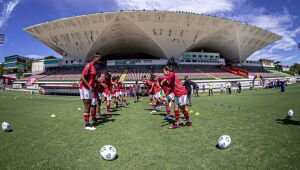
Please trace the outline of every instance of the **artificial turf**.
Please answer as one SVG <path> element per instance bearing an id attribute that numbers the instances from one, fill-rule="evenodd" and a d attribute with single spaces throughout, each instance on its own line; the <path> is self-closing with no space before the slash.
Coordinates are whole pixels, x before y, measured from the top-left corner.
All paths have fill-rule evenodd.
<path id="1" fill-rule="evenodd" d="M 9 122 L 14 131 L 8 133 L 0 132 L 0 169 L 298 169 L 300 165 L 300 105 L 300 84 L 287 86 L 287 91 L 283 93 L 276 89 L 245 91 L 240 94 L 235 93 L 231 95 L 219 94 L 210 97 L 203 95 L 193 98 L 193 107 L 187 109 L 195 111 L 190 115 L 193 122 L 193 127 L 183 127 L 173 130 L 167 128 L 171 125 L 162 120 L 163 110 L 154 114 L 149 113 L 152 108 L 149 104 L 148 98 L 143 98 L 143 102 L 135 103 L 130 99 L 131 104 L 127 107 L 123 107 L 104 123 L 96 127 L 96 131 L 84 131 L 83 126 L 83 113 L 77 109 L 84 107 L 79 97 L 61 96 L 45 96 L 8 92 L 0 92 L 0 120 Z M 102 145 L 114 145 L 118 152 L 118 158 L 113 161 L 105 161 L 100 156 L 99 151 Z M 218 137 L 224 134 L 231 135 L 232 143 L 228 149 L 221 150 L 216 147 Z M 295 114 L 292 120 L 284 119 L 291 107 Z M 55 114 L 56 118 L 51 118 L 50 114 Z M 199 112 L 201 114 L 196 117 L 195 112 Z"/>

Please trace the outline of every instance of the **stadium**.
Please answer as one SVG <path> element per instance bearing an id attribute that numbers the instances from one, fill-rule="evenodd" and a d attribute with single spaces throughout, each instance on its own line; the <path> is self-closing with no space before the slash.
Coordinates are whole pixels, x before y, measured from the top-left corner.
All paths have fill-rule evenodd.
<path id="1" fill-rule="evenodd" d="M 45 65 L 44 72 L 14 82 L 13 88 L 26 88 L 32 90 L 43 89 L 43 93 L 50 94 L 56 93 L 73 94 L 78 93 L 76 89 L 83 66 L 89 60 L 91 56 L 97 52 L 101 54 L 102 58 L 101 73 L 109 69 L 116 75 L 126 73 L 124 81 L 127 86 L 137 80 L 141 80 L 143 76 L 147 75 L 149 67 L 153 68 L 157 74 L 161 74 L 162 67 L 168 64 L 173 65 L 181 79 L 186 75 L 198 83 L 201 87 L 212 81 L 217 89 L 228 81 L 236 82 L 240 81 L 244 89 L 250 87 L 254 76 L 258 74 L 267 79 L 273 80 L 280 78 L 290 82 L 289 75 L 276 71 L 273 61 L 247 61 L 248 56 L 278 40 L 280 36 L 269 31 L 240 22 L 216 17 L 184 12 L 148 11 L 128 11 L 99 13 L 61 19 L 28 27 L 24 29 L 28 33 L 64 57 L 57 65 Z M 261 85 L 258 81 L 254 81 L 255 86 Z"/>

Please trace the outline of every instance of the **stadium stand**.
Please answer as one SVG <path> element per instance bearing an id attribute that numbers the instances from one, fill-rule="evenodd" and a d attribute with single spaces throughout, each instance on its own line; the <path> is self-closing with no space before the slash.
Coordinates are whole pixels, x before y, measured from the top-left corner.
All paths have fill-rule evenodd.
<path id="1" fill-rule="evenodd" d="M 240 66 L 239 68 L 247 71 L 250 76 L 257 76 L 255 75 L 259 74 L 263 77 L 266 78 L 270 78 L 283 77 L 285 77 L 280 74 L 271 72 L 267 70 L 266 70 L 262 67 L 245 66 Z"/>
<path id="2" fill-rule="evenodd" d="M 242 77 L 225 71 L 215 66 L 183 66 L 183 65 L 178 67 L 174 67 L 174 70 L 179 77 L 180 79 L 184 79 L 185 76 L 189 76 L 190 79 L 199 80 L 204 80 L 225 79 L 238 79 L 242 78 Z M 143 67 L 145 68 L 140 68 L 130 69 L 126 80 L 131 81 L 137 80 L 141 80 L 144 76 L 147 76 L 149 71 L 148 68 Z M 162 70 L 163 66 L 161 66 L 154 68 L 155 75 L 162 76 Z"/>

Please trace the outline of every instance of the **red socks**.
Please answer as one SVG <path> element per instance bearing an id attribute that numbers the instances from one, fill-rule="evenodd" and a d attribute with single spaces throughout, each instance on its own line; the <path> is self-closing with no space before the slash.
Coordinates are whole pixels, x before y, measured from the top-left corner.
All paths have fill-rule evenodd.
<path id="1" fill-rule="evenodd" d="M 96 115 L 95 109 L 91 109 L 90 113 L 91 111 L 91 116 L 93 120 L 95 119 L 95 115 Z"/>
<path id="2" fill-rule="evenodd" d="M 166 105 L 166 109 L 167 115 L 170 115 L 171 111 L 171 107 L 170 109 L 169 105 Z"/>
<path id="3" fill-rule="evenodd" d="M 84 120 L 87 125 L 89 122 L 89 114 L 88 113 L 84 113 Z"/>
<path id="4" fill-rule="evenodd" d="M 154 110 L 156 110 L 156 104 L 153 105 Z"/>
<path id="5" fill-rule="evenodd" d="M 178 122 L 180 117 L 180 113 L 177 109 L 174 113 L 175 117 L 175 122 Z"/>
<path id="6" fill-rule="evenodd" d="M 110 107 L 110 102 L 107 102 L 106 105 L 106 110 L 109 111 Z"/>
<path id="7" fill-rule="evenodd" d="M 186 120 L 189 121 L 190 119 L 188 112 L 185 108 L 182 110 L 182 112 L 184 115 Z"/>
<path id="8" fill-rule="evenodd" d="M 100 115 L 101 111 L 101 105 L 99 106 L 97 106 L 97 113 L 99 113 Z"/>

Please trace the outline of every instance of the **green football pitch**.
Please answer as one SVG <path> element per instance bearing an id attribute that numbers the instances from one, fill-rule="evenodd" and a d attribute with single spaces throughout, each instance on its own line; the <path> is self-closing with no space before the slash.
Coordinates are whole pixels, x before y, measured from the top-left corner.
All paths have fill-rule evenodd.
<path id="1" fill-rule="evenodd" d="M 116 111 L 112 117 L 96 127 L 96 131 L 84 131 L 83 126 L 83 113 L 77 109 L 84 106 L 78 96 L 43 96 L 12 92 L 0 92 L 0 120 L 9 122 L 14 132 L 0 132 L 0 169 L 131 169 L 300 169 L 300 84 L 295 84 L 287 87 L 286 92 L 282 93 L 277 89 L 245 91 L 240 94 L 233 93 L 232 95 L 218 94 L 211 97 L 204 95 L 193 97 L 193 107 L 188 109 L 193 111 L 191 118 L 194 126 L 188 127 L 182 127 L 174 130 L 168 129 L 171 124 L 162 120 L 164 108 L 154 114 L 149 113 L 152 108 L 147 97 L 140 102 L 135 104 L 130 98 L 130 105 Z M 102 145 L 114 145 L 118 152 L 118 158 L 113 161 L 105 161 L 100 156 L 99 151 Z M 231 146 L 227 149 L 220 149 L 216 147 L 218 138 L 225 134 L 230 135 L 232 139 Z M 291 107 L 295 114 L 292 120 L 284 119 Z M 51 118 L 50 114 L 55 114 L 56 118 Z M 199 115 L 194 114 L 199 111 Z"/>

